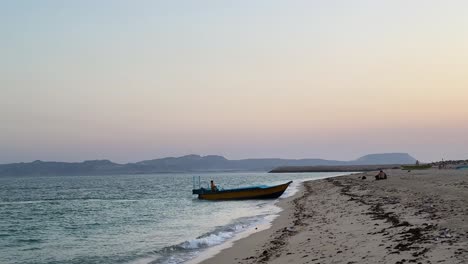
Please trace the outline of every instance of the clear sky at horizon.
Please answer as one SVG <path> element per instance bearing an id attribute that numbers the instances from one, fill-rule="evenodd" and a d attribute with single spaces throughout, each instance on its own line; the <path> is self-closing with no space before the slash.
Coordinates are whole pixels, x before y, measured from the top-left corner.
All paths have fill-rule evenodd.
<path id="1" fill-rule="evenodd" d="M 40 160 L 77 161 L 102 158 L 122 162 L 189 154 L 217 154 L 233 159 L 257 157 L 353 159 L 369 153 L 406 152 L 423 161 L 446 159 L 468 159 L 468 1 L 227 1 L 0 1 L 0 163 Z"/>

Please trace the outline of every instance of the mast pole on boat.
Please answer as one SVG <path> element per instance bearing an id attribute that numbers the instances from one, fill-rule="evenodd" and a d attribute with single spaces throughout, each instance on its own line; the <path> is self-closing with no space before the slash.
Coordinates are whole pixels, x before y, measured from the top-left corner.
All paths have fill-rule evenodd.
<path id="1" fill-rule="evenodd" d="M 192 176 L 192 181 L 193 189 L 196 189 L 196 176 Z M 201 187 L 201 179 L 199 175 L 198 177 L 198 189 L 202 188 Z"/>

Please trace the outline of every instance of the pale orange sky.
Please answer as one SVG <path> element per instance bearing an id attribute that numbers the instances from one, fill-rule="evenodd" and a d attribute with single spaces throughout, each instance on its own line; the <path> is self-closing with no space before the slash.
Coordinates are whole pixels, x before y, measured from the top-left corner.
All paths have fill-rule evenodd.
<path id="1" fill-rule="evenodd" d="M 143 1 L 136 4 L 123 1 L 64 3 L 57 1 L 0 3 L 0 33 L 6 41 L 0 42 L 0 122 L 0 163 L 29 161 L 37 159 L 75 161 L 104 158 L 120 162 L 188 154 L 217 154 L 232 158 L 262 157 L 352 159 L 373 152 L 407 152 L 424 161 L 468 158 L 468 15 L 468 4 L 464 1 L 308 1 L 260 1 L 236 3 L 220 1 L 173 3 Z"/>

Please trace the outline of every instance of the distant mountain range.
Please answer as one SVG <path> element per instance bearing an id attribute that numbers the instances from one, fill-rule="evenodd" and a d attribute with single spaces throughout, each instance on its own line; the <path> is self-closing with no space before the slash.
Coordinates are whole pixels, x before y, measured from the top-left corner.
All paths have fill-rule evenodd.
<path id="1" fill-rule="evenodd" d="M 81 162 L 52 162 L 36 161 L 28 163 L 16 163 L 0 165 L 0 176 L 53 175 L 61 176 L 78 175 L 101 175 L 124 174 L 140 174 L 178 172 L 203 172 L 226 171 L 269 171 L 277 167 L 288 166 L 330 166 L 353 165 L 372 165 L 395 164 L 414 164 L 416 160 L 407 153 L 385 153 L 383 154 L 372 154 L 364 156 L 352 161 L 325 160 L 323 159 L 283 159 L 275 158 L 255 159 L 229 160 L 221 156 L 211 155 L 206 156 L 194 155 L 190 155 L 179 157 L 172 157 L 142 161 L 134 163 L 120 164 L 114 163 L 108 160 L 93 160 Z"/>

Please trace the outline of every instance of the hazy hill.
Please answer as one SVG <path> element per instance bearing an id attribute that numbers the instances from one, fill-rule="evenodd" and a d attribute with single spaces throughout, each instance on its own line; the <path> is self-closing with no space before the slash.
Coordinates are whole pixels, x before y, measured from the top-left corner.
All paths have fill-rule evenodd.
<path id="1" fill-rule="evenodd" d="M 191 155 L 141 161 L 136 163 L 120 164 L 114 163 L 108 160 L 95 160 L 80 162 L 52 162 L 36 161 L 28 163 L 16 163 L 0 165 L 0 176 L 44 175 L 92 175 L 115 174 L 139 174 L 173 172 L 197 172 L 220 171 L 268 171 L 277 167 L 288 166 L 318 166 L 361 165 L 390 164 L 412 164 L 417 160 L 405 153 L 389 153 L 387 154 L 375 154 L 367 155 L 352 161 L 344 161 L 317 159 L 255 159 L 229 160 L 221 156 L 211 155 L 207 156 Z"/>
<path id="2" fill-rule="evenodd" d="M 384 164 L 414 164 L 417 160 L 409 155 L 410 154 L 404 153 L 386 153 L 384 154 L 374 154 L 366 155 L 355 160 L 350 162 L 351 164 L 358 165 Z"/>

